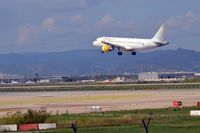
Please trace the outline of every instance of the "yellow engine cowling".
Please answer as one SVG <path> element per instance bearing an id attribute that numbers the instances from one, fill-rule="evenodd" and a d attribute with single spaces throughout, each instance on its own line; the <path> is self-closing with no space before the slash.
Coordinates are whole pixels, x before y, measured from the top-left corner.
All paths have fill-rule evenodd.
<path id="1" fill-rule="evenodd" d="M 102 46 L 102 51 L 105 52 L 110 52 L 112 49 L 113 48 L 109 45 L 105 44 Z"/>

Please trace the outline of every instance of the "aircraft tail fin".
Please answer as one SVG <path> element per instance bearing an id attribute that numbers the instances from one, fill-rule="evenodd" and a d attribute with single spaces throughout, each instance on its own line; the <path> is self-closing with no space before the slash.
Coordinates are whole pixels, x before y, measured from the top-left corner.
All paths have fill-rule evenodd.
<path id="1" fill-rule="evenodd" d="M 166 37 L 166 25 L 163 24 L 159 29 L 152 39 L 154 42 L 162 43 L 166 43 L 167 42 Z"/>

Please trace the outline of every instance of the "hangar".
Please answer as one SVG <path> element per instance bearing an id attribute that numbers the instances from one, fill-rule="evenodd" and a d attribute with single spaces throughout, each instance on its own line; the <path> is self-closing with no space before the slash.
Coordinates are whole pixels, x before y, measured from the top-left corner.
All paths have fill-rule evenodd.
<path id="1" fill-rule="evenodd" d="M 138 76 L 138 80 L 141 81 L 153 81 L 168 80 L 179 80 L 187 78 L 192 78 L 196 75 L 195 74 L 194 72 L 147 72 L 145 73 L 139 73 Z"/>

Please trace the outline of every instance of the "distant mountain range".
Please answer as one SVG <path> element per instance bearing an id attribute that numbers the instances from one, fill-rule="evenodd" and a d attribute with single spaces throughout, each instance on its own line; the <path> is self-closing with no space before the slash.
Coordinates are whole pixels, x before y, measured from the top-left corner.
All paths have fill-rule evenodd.
<path id="1" fill-rule="evenodd" d="M 31 76 L 37 73 L 40 75 L 76 75 L 113 74 L 131 73 L 143 71 L 158 71 L 156 72 L 163 71 L 193 71 L 200 72 L 200 52 L 185 49 L 169 50 L 164 50 L 156 51 L 145 53 L 139 53 L 135 56 L 130 55 L 130 53 L 125 54 L 122 56 L 118 56 L 116 51 L 106 54 L 101 54 L 101 50 L 92 49 L 94 50 L 73 50 L 64 52 L 44 53 L 39 53 L 17 54 L 0 54 L 0 72 L 5 73 L 23 75 Z"/>

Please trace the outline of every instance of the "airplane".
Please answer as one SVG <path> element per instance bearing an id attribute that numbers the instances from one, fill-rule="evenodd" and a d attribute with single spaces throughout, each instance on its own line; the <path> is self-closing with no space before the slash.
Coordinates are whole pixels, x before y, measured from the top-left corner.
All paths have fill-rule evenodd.
<path id="1" fill-rule="evenodd" d="M 170 43 L 166 40 L 166 26 L 164 25 L 162 25 L 152 39 L 143 39 L 131 38 L 127 38 L 109 37 L 101 37 L 96 39 L 93 43 L 94 46 L 97 46 L 102 47 L 102 53 L 107 53 L 112 51 L 115 49 L 119 50 L 118 51 L 118 55 L 122 55 L 122 50 L 125 51 L 131 52 L 132 55 L 136 55 L 136 51 L 140 50 L 144 50 L 151 49 L 167 45 Z"/>

